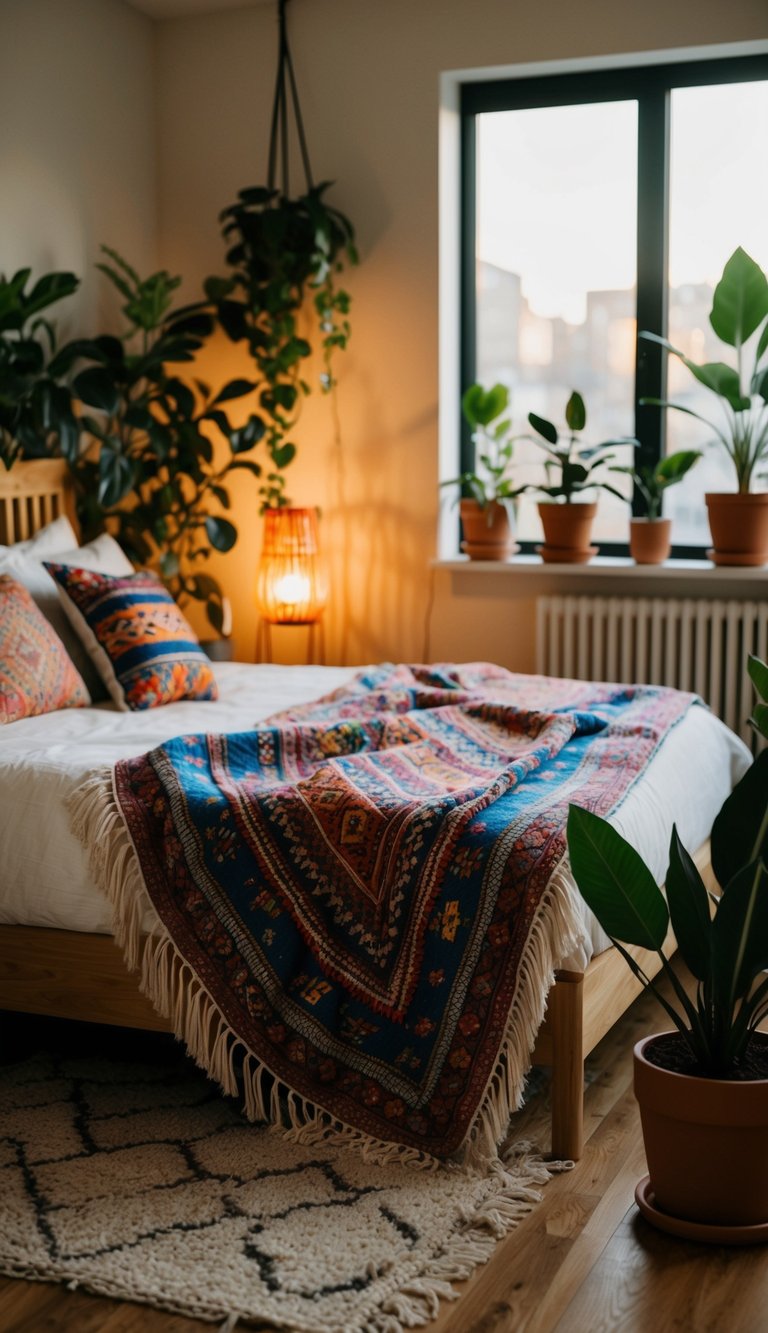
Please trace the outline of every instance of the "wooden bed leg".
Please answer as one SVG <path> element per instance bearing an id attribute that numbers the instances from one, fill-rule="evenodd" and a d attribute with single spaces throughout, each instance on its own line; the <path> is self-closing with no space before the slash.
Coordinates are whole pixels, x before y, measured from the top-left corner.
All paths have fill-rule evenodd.
<path id="1" fill-rule="evenodd" d="M 576 1160 L 581 1156 L 583 1140 L 584 1061 L 583 1056 L 583 976 L 574 973 L 573 978 L 560 978 L 550 993 L 548 1013 L 552 1044 L 551 1128 L 553 1157 Z"/>

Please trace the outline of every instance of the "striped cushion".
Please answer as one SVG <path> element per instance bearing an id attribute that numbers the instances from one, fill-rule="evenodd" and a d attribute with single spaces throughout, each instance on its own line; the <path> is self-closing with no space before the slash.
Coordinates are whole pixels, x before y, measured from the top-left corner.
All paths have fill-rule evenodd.
<path id="1" fill-rule="evenodd" d="M 89 705 L 90 697 L 82 679 L 68 656 L 62 643 L 37 607 L 26 588 L 8 575 L 0 575 L 0 725 L 67 707 Z"/>
<path id="2" fill-rule="evenodd" d="M 188 622 L 159 579 L 150 572 L 118 577 L 45 561 L 45 567 L 58 583 L 64 608 L 91 655 L 115 703 L 123 710 L 137 711 L 185 699 L 212 700 L 218 696 L 211 666 Z"/>

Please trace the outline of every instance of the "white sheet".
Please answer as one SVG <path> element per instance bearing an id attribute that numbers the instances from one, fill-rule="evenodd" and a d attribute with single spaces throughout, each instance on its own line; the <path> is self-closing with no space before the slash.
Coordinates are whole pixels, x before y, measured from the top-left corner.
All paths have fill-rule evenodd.
<path id="1" fill-rule="evenodd" d="M 31 718 L 0 728 L 0 922 L 110 933 L 110 908 L 88 874 L 85 852 L 70 831 L 64 801 L 89 771 L 144 752 L 166 739 L 187 732 L 244 730 L 277 710 L 314 699 L 348 681 L 355 673 L 350 668 L 294 667 L 229 663 L 214 665 L 221 694 L 218 702 L 185 702 L 137 713 L 120 713 L 107 704 Z M 695 705 L 669 735 L 643 776 L 634 785 L 611 821 L 641 852 L 658 879 L 664 875 L 672 822 L 676 822 L 685 845 L 694 850 L 708 837 L 715 814 L 751 758 L 744 744 L 704 708 Z M 562 965 L 579 969 L 609 944 L 574 888 L 584 927 L 577 950 Z"/>

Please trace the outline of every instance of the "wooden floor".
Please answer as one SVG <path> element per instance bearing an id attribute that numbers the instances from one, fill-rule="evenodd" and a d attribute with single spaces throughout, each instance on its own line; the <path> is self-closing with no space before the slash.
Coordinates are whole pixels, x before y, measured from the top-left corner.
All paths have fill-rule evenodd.
<path id="1" fill-rule="evenodd" d="M 694 1246 L 657 1233 L 640 1218 L 633 1201 L 634 1185 L 645 1169 L 638 1114 L 632 1093 L 632 1046 L 638 1038 L 662 1027 L 661 1012 L 653 1000 L 643 996 L 602 1042 L 588 1062 L 585 1154 L 574 1171 L 556 1177 L 545 1189 L 542 1203 L 496 1250 L 491 1261 L 464 1285 L 459 1301 L 445 1305 L 426 1333 L 683 1333 L 765 1333 L 768 1328 L 768 1247 L 742 1250 Z M 0 1278 L 0 1331 L 10 1333 L 210 1333 L 212 1325 L 55 1286 Z M 549 1119 L 544 1092 L 515 1117 L 514 1136 L 544 1139 Z"/>

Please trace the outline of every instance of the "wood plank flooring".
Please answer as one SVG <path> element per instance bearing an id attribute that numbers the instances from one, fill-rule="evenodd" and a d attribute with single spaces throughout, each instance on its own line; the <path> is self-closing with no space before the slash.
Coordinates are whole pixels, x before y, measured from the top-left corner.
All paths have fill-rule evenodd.
<path id="1" fill-rule="evenodd" d="M 657 1233 L 640 1218 L 633 1200 L 634 1187 L 645 1168 L 637 1108 L 632 1093 L 632 1046 L 637 1039 L 663 1026 L 663 1015 L 651 997 L 642 996 L 596 1049 L 587 1064 L 588 1084 L 585 1099 L 586 1152 L 574 1170 L 556 1177 L 545 1189 L 541 1204 L 495 1251 L 492 1260 L 463 1285 L 459 1300 L 445 1305 L 426 1333 L 630 1333 L 765 1333 L 768 1328 L 768 1247 L 733 1249 L 697 1246 Z M 210 1333 L 210 1324 L 47 1284 L 0 1278 L 0 1333 Z M 514 1118 L 513 1137 L 546 1141 L 548 1112 L 546 1092 L 540 1093 Z"/>

